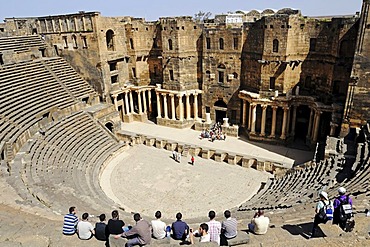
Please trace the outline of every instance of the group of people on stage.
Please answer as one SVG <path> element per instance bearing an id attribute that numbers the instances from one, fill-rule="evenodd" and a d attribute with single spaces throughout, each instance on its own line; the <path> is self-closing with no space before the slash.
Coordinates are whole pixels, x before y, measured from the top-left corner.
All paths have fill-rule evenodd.
<path id="1" fill-rule="evenodd" d="M 213 142 L 215 140 L 226 140 L 226 134 L 222 132 L 222 128 L 220 123 L 216 123 L 209 129 L 203 130 L 200 135 L 200 139 L 202 139 L 206 138 Z"/>

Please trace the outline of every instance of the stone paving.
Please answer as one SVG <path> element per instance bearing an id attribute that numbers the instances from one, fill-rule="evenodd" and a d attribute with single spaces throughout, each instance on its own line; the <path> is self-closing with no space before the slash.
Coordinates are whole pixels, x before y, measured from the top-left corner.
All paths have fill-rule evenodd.
<path id="1" fill-rule="evenodd" d="M 227 209 L 237 206 L 247 200 L 257 192 L 262 182 L 266 182 L 270 174 L 250 168 L 245 168 L 196 157 L 194 166 L 190 164 L 190 157 L 182 157 L 180 162 L 172 160 L 172 152 L 142 145 L 138 145 L 117 156 L 107 167 L 101 176 L 101 186 L 108 196 L 121 205 L 129 212 L 133 211 L 152 216 L 156 210 L 161 210 L 166 217 L 173 218 L 177 212 L 182 212 L 185 218 L 190 218 L 206 216 L 211 208 L 220 213 Z"/>
<path id="2" fill-rule="evenodd" d="M 192 145 L 226 151 L 233 153 L 238 153 L 262 159 L 284 164 L 288 167 L 290 167 L 294 164 L 300 164 L 308 161 L 313 158 L 313 152 L 309 151 L 299 150 L 277 145 L 261 144 L 256 145 L 249 142 L 242 138 L 228 136 L 225 141 L 217 141 L 211 142 L 206 139 L 199 139 L 200 133 L 201 132 L 190 129 L 178 129 L 161 126 L 150 123 L 134 122 L 136 123 L 122 123 L 122 130 L 150 136 L 159 137 L 166 140 L 171 140 Z"/>

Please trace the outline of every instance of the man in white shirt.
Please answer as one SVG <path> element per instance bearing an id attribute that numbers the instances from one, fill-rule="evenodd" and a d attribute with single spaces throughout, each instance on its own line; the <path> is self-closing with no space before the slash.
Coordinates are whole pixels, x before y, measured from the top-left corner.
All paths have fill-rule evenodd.
<path id="1" fill-rule="evenodd" d="M 155 214 L 156 220 L 152 220 L 151 222 L 152 228 L 152 234 L 154 238 L 158 239 L 162 239 L 166 237 L 166 224 L 162 221 L 161 220 L 161 212 L 159 211 L 158 210 Z"/>
<path id="2" fill-rule="evenodd" d="M 88 221 L 89 214 L 88 213 L 84 213 L 82 216 L 82 220 L 77 224 L 77 229 L 78 237 L 82 240 L 88 240 L 92 238 L 95 232 L 94 233 L 94 228 L 92 224 L 89 222 Z"/>
<path id="3" fill-rule="evenodd" d="M 262 210 L 258 210 L 253 219 L 252 219 L 250 224 L 248 224 L 249 230 L 254 233 L 260 235 L 266 234 L 268 229 L 269 223 L 269 218 L 264 216 L 264 211 Z"/>
<path id="4" fill-rule="evenodd" d="M 208 225 L 206 223 L 202 223 L 197 231 L 193 232 L 191 228 L 190 231 L 190 235 L 189 233 L 191 244 L 194 244 L 194 236 L 199 237 L 199 242 L 205 243 L 206 242 L 210 242 L 210 234 L 208 232 Z"/>

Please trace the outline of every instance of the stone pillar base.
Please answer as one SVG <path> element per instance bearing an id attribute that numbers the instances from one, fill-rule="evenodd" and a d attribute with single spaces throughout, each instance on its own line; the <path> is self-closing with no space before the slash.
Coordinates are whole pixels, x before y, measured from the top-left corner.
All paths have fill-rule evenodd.
<path id="1" fill-rule="evenodd" d="M 136 114 L 132 114 L 133 116 L 134 121 L 145 122 L 148 120 L 147 114 L 143 113 L 139 114 L 135 113 Z"/>
<path id="2" fill-rule="evenodd" d="M 187 128 L 189 128 L 193 126 L 195 122 L 194 120 L 185 120 L 181 121 L 179 120 L 175 120 L 163 118 L 158 118 L 157 116 L 157 124 L 169 127 L 182 129 Z"/>
<path id="3" fill-rule="evenodd" d="M 133 114 L 128 114 L 130 115 L 125 115 L 124 114 L 123 119 L 125 123 L 130 123 L 134 121 L 134 119 Z"/>

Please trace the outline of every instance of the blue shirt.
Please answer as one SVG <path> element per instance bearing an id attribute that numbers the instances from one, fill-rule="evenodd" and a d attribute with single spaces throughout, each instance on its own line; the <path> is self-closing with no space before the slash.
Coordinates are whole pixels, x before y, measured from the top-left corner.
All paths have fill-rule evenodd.
<path id="1" fill-rule="evenodd" d="M 174 239 L 179 240 L 186 238 L 185 233 L 187 234 L 189 229 L 189 226 L 184 222 L 180 220 L 176 220 L 178 221 L 172 223 L 172 227 L 173 235 Z"/>
<path id="2" fill-rule="evenodd" d="M 74 214 L 68 214 L 64 216 L 63 234 L 69 235 L 73 235 L 76 231 L 76 226 L 78 222 L 78 217 Z"/>

